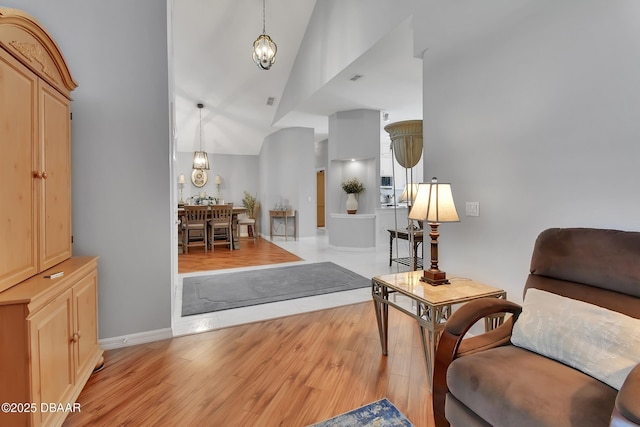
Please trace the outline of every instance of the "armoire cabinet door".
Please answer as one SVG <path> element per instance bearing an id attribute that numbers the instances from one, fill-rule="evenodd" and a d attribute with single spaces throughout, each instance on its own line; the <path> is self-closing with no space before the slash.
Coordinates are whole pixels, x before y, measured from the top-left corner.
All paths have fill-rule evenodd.
<path id="1" fill-rule="evenodd" d="M 37 222 L 38 187 L 32 173 L 37 167 L 37 152 L 34 148 L 34 143 L 37 139 L 37 127 L 38 77 L 0 48 L 0 138 L 0 200 L 2 204 L 0 211 L 0 291 L 13 285 L 38 273 Z"/>
<path id="2" fill-rule="evenodd" d="M 95 367 L 96 356 L 102 352 L 98 344 L 97 313 L 97 271 L 93 270 L 90 274 L 86 276 L 73 287 L 73 291 L 75 322 L 75 330 L 77 334 L 77 342 L 74 350 L 76 373 L 76 379 L 80 378 L 84 373 L 90 373 Z"/>
<path id="3" fill-rule="evenodd" d="M 31 384 L 33 401 L 39 408 L 41 403 L 64 403 L 71 397 L 75 383 L 75 375 L 73 355 L 74 339 L 72 297 L 72 290 L 68 289 L 54 300 L 37 312 L 28 320 L 30 336 L 31 360 Z M 34 415 L 33 425 L 37 426 L 47 423 L 51 417 L 60 417 L 61 413 L 37 411 Z"/>
<path id="4" fill-rule="evenodd" d="M 71 257 L 72 252 L 71 241 L 71 225 L 70 152 L 70 109 L 68 100 L 45 82 L 41 81 L 39 93 L 40 115 L 40 144 L 42 148 L 41 166 L 43 173 L 43 178 L 36 181 L 43 186 L 39 213 L 40 217 L 40 271 L 47 269 Z"/>

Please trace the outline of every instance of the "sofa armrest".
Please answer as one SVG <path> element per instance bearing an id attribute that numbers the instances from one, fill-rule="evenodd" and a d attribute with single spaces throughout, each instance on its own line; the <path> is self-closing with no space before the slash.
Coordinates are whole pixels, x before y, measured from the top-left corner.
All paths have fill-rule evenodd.
<path id="1" fill-rule="evenodd" d="M 637 396 L 640 396 L 640 363 L 628 375 L 618 393 L 615 403 L 615 407 L 611 418 L 610 427 L 623 427 L 640 426 L 640 401 Z"/>
<path id="2" fill-rule="evenodd" d="M 448 387 L 446 381 L 446 372 L 451 362 L 458 357 L 509 343 L 514 319 L 519 315 L 522 309 L 520 305 L 505 300 L 487 297 L 474 300 L 465 304 L 452 314 L 446 323 L 438 344 L 435 357 L 432 400 L 436 427 L 444 427 L 449 425 L 444 414 L 445 397 L 448 392 Z M 509 312 L 513 315 L 503 325 L 489 332 L 463 340 L 466 333 L 476 322 L 490 315 Z"/>

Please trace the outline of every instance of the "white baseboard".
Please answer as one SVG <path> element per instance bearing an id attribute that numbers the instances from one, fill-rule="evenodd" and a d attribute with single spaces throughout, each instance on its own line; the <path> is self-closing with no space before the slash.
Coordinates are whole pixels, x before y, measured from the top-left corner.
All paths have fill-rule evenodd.
<path id="1" fill-rule="evenodd" d="M 173 338 L 172 328 L 165 328 L 156 330 L 110 338 L 103 339 L 99 340 L 100 347 L 104 350 L 108 350 L 120 348 L 167 339 Z"/>
<path id="2" fill-rule="evenodd" d="M 376 247 L 377 246 L 359 247 L 353 247 L 337 246 L 329 244 L 329 248 L 334 249 L 339 251 L 358 252 L 366 252 L 375 251 Z"/>

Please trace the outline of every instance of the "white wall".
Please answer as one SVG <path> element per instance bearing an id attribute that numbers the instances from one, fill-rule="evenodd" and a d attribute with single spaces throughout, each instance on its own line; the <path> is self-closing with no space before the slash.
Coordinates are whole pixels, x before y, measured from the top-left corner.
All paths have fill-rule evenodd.
<path id="1" fill-rule="evenodd" d="M 412 11 L 414 0 L 324 0 L 316 2 L 315 6 L 284 91 L 281 97 L 274 120 L 276 122 L 299 105 L 375 44 L 388 33 L 409 17 Z"/>
<path id="2" fill-rule="evenodd" d="M 342 182 L 352 178 L 358 178 L 363 184 L 366 190 L 357 196 L 359 202 L 358 213 L 373 213 L 380 201 L 379 186 L 379 179 L 380 159 L 379 155 L 380 123 L 380 112 L 374 110 L 358 109 L 354 110 L 336 112 L 329 117 L 328 157 L 330 163 L 329 172 L 326 177 L 326 205 L 329 213 L 345 213 L 346 194 L 341 187 Z"/>
<path id="3" fill-rule="evenodd" d="M 326 169 L 328 166 L 328 141 L 326 138 L 325 140 L 319 141 L 314 144 L 315 150 L 315 167 L 318 171 L 318 169 Z"/>
<path id="4" fill-rule="evenodd" d="M 72 179 L 74 255 L 99 255 L 99 335 L 100 339 L 171 327 L 170 295 L 171 283 L 170 227 L 169 110 L 167 53 L 167 5 L 165 1 L 149 0 L 128 1 L 70 0 L 4 0 L 2 4 L 29 12 L 47 28 L 62 50 L 78 87 L 72 94 Z"/>
<path id="5" fill-rule="evenodd" d="M 440 226 L 440 267 L 447 272 L 470 277 L 507 289 L 510 299 L 520 301 L 535 237 L 545 228 L 579 226 L 639 230 L 640 202 L 638 195 L 640 147 L 640 86 L 637 79 L 640 66 L 640 3 L 635 0 L 538 2 L 489 27 L 482 33 L 451 43 L 446 34 L 425 34 L 416 43 L 429 48 L 424 55 L 425 176 L 435 176 L 451 183 L 461 222 Z M 424 25 L 444 19 L 435 7 L 419 10 L 416 20 Z M 479 201 L 480 217 L 464 217 L 465 201 Z M 484 1 L 482 7 L 502 17 L 501 1 Z M 465 26 L 467 17 L 460 15 L 457 21 L 449 19 L 448 33 L 455 34 L 458 26 Z"/>
<path id="6" fill-rule="evenodd" d="M 212 168 L 208 171 L 208 182 L 202 187 L 196 187 L 191 181 L 193 152 L 178 152 L 176 156 L 176 176 L 184 174 L 187 182 L 184 186 L 183 195 L 185 200 L 191 196 L 197 196 L 202 190 L 209 196 L 217 197 L 218 189 L 215 183 L 215 176 L 220 175 L 223 179 L 220 189 L 222 199 L 227 203 L 233 202 L 235 206 L 241 206 L 245 190 L 254 195 L 258 193 L 258 171 L 259 160 L 258 156 L 246 155 L 230 155 L 209 153 L 210 167 Z M 176 188 L 179 192 L 179 187 L 176 180 Z"/>
<path id="7" fill-rule="evenodd" d="M 309 128 L 296 127 L 283 129 L 266 136 L 259 157 L 259 200 L 261 204 L 261 233 L 268 235 L 269 231 L 269 210 L 274 208 L 277 202 L 285 203 L 291 208 L 298 211 L 297 216 L 297 234 L 301 237 L 316 235 L 316 205 L 314 138 L 313 129 Z"/>
<path id="8" fill-rule="evenodd" d="M 364 109 L 357 109 L 353 110 L 336 112 L 329 117 L 329 151 L 328 155 L 330 160 L 343 160 L 377 158 L 379 155 L 380 123 L 380 111 Z"/>

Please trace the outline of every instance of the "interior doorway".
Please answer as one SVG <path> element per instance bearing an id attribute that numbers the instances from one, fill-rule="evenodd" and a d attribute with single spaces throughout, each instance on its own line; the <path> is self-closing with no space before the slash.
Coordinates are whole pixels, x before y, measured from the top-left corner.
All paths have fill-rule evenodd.
<path id="1" fill-rule="evenodd" d="M 316 182 L 317 192 L 316 190 L 317 200 L 316 202 L 317 206 L 317 228 L 325 228 L 325 170 L 318 170 L 316 176 Z"/>

